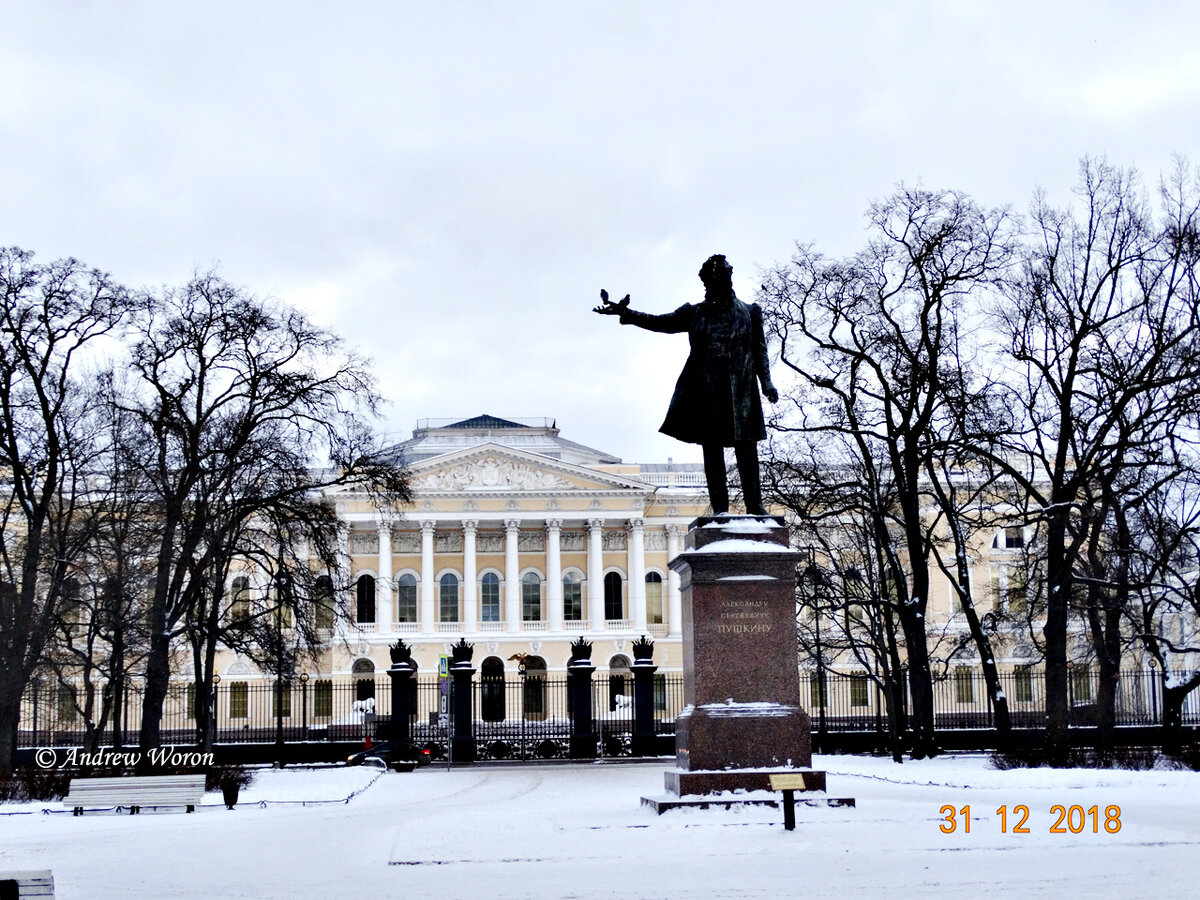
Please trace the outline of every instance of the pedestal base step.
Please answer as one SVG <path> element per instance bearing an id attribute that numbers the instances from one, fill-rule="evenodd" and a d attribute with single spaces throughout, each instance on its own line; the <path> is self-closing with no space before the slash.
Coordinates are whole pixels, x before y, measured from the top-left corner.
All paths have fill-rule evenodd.
<path id="1" fill-rule="evenodd" d="M 778 769 L 683 770 L 678 768 L 664 772 L 665 787 L 668 793 L 683 797 L 691 795 L 703 795 L 733 791 L 772 791 L 771 777 L 785 775 L 802 777 L 804 787 L 795 786 L 796 790 L 824 792 L 826 788 L 826 772 L 806 769 Z"/>
<path id="2" fill-rule="evenodd" d="M 641 797 L 641 804 L 651 808 L 659 815 L 670 810 L 680 808 L 691 808 L 706 809 L 713 807 L 728 809 L 738 806 L 747 806 L 752 805 L 779 808 L 783 800 L 778 795 L 774 797 L 762 797 L 718 795 L 681 797 L 672 795 L 658 797 Z M 811 796 L 813 797 L 797 797 L 794 802 L 812 807 L 856 807 L 855 798 L 832 798 Z"/>

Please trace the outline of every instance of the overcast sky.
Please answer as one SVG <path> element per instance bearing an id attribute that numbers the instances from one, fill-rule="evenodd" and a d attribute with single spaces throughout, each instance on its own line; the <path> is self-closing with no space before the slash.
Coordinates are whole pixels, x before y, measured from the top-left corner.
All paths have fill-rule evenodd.
<path id="1" fill-rule="evenodd" d="M 637 462 L 699 459 L 699 450 L 656 433 L 687 350 L 686 337 L 641 333 L 590 313 L 602 286 L 653 313 L 702 298 L 697 268 L 714 251 L 728 255 L 740 298 L 754 300 L 758 269 L 787 259 L 796 240 L 840 256 L 861 246 L 866 205 L 901 183 L 965 190 L 982 202 L 1025 208 L 1036 185 L 1064 203 L 1085 153 L 1141 168 L 1151 184 L 1179 152 L 1200 163 L 1200 5 L 1193 0 L 881 2 L 557 2 L 64 2 L 9 0 L 0 16 L 0 243 L 34 250 L 42 261 L 72 255 L 132 286 L 175 284 L 208 267 L 240 286 L 299 305 L 373 358 L 388 406 L 384 428 L 406 437 L 418 417 L 555 416 L 565 436 Z"/>

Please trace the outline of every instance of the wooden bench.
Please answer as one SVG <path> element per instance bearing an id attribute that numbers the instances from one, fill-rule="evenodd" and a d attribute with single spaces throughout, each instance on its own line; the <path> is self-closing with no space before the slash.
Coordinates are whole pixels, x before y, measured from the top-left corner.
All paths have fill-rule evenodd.
<path id="1" fill-rule="evenodd" d="M 84 807 L 128 806 L 131 814 L 137 814 L 142 807 L 185 806 L 189 814 L 200 803 L 205 791 L 205 775 L 132 776 L 72 779 L 67 796 L 62 800 L 64 808 L 73 808 L 73 815 L 82 815 Z"/>
<path id="2" fill-rule="evenodd" d="M 53 876 L 51 870 L 30 870 L 28 871 L 0 872 L 0 900 L 8 900 L 12 898 L 31 898 L 36 897 L 51 898 L 55 897 Z"/>

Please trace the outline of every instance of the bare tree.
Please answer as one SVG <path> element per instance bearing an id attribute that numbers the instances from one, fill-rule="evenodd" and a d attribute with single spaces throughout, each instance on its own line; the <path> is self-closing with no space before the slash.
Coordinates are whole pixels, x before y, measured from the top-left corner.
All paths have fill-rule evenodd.
<path id="1" fill-rule="evenodd" d="M 901 189 L 869 210 L 873 239 L 865 250 L 845 261 L 832 262 L 801 245 L 790 263 L 769 272 L 763 291 L 771 329 L 781 343 L 781 362 L 797 375 L 804 390 L 797 397 L 797 421 L 783 427 L 815 435 L 844 436 L 855 451 L 856 463 L 895 499 L 891 508 L 875 505 L 873 526 L 889 589 L 893 591 L 904 636 L 912 703 L 913 754 L 918 758 L 935 752 L 932 678 L 926 633 L 933 537 L 923 507 L 929 496 L 924 480 L 937 472 L 930 464 L 948 403 L 965 389 L 957 346 L 968 338 L 969 300 L 1003 274 L 1012 250 L 1013 224 L 1005 210 L 983 210 L 959 193 Z"/>
<path id="2" fill-rule="evenodd" d="M 96 430 L 85 369 L 89 350 L 118 326 L 129 307 L 129 295 L 107 275 L 69 258 L 43 265 L 35 262 L 31 253 L 15 248 L 0 248 L 0 476 L 0 731 L 0 773 L 11 772 L 14 763 L 21 696 L 44 655 L 64 605 L 64 587 L 74 564 L 88 544 L 90 530 L 83 520 L 89 515 L 88 492 L 97 450 Z"/>
<path id="3" fill-rule="evenodd" d="M 1043 628 L 1046 663 L 1048 745 L 1053 759 L 1065 759 L 1067 749 L 1069 621 L 1073 596 L 1091 550 L 1119 558 L 1127 553 L 1119 546 L 1102 547 L 1097 536 L 1124 487 L 1138 482 L 1128 472 L 1152 462 L 1176 418 L 1194 407 L 1200 372 L 1200 316 L 1196 286 L 1197 245 L 1195 181 L 1182 165 L 1162 197 L 1162 221 L 1157 224 L 1134 171 L 1121 171 L 1103 162 L 1081 162 L 1078 212 L 1055 209 L 1039 194 L 1032 209 L 1033 238 L 1026 248 L 1022 274 L 1012 280 L 994 315 L 1002 346 L 996 365 L 1004 374 L 993 382 L 998 408 L 1009 416 L 991 435 L 978 435 L 977 445 L 1025 501 L 1027 520 L 1038 525 L 1047 619 Z M 1104 638 L 1101 628 L 1097 647 L 1110 682 L 1114 670 L 1115 633 Z"/>
<path id="4" fill-rule="evenodd" d="M 150 641 L 140 743 L 144 750 L 158 745 L 163 705 L 169 683 L 171 647 L 189 624 L 195 627 L 203 598 L 210 598 L 205 614 L 210 628 L 223 588 L 223 578 L 246 523 L 294 510 L 327 487 L 360 483 L 377 494 L 383 507 L 408 497 L 404 471 L 379 457 L 369 423 L 380 400 L 365 360 L 344 351 L 337 337 L 312 325 L 297 311 L 256 298 L 208 273 L 156 298 L 131 356 L 136 392 L 123 406 L 136 422 L 125 442 L 127 456 L 146 475 L 161 536 L 155 554 L 155 577 L 149 605 Z M 206 690 L 211 671 L 198 672 L 198 690 Z"/>

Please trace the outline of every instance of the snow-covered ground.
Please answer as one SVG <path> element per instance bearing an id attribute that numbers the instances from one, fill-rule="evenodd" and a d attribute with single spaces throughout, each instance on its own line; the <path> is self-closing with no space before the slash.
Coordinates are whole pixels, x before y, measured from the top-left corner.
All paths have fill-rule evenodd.
<path id="1" fill-rule="evenodd" d="M 813 762 L 829 772 L 829 795 L 856 797 L 856 809 L 797 807 L 797 829 L 785 833 L 780 810 L 764 807 L 672 811 L 660 816 L 640 806 L 641 795 L 662 795 L 664 762 L 423 769 L 407 775 L 365 768 L 263 771 L 231 812 L 212 794 L 196 813 L 43 815 L 40 806 L 0 805 L 0 870 L 52 868 L 59 898 L 394 898 L 722 898 L 982 896 L 1030 897 L 1182 898 L 1200 896 L 1200 774 L 1179 771 L 993 770 L 984 757 L 954 757 L 897 765 L 878 759 L 829 755 Z M 1086 815 L 1082 833 L 1051 833 L 1054 806 L 1098 808 L 1098 834 Z M 970 833 L 957 813 L 954 833 L 942 832 L 944 806 L 970 807 Z M 1028 834 L 1013 834 L 1019 804 L 1029 807 Z M 1119 805 L 1119 832 L 1105 831 L 1105 810 Z M 1001 831 L 1000 806 L 1008 807 L 1008 834 Z M 343 798 L 357 792 L 348 803 L 298 803 Z"/>

